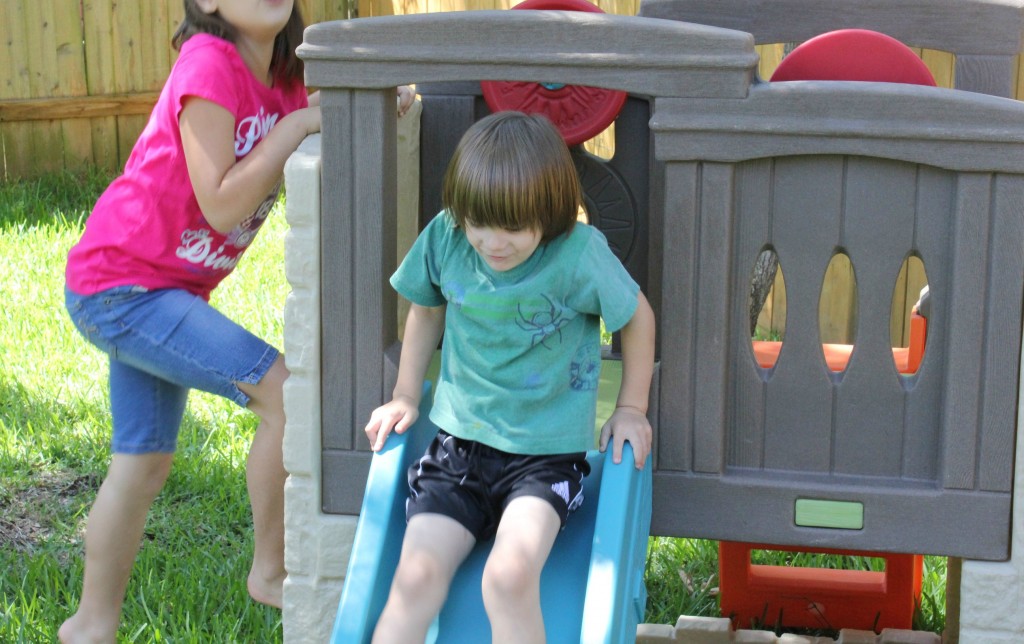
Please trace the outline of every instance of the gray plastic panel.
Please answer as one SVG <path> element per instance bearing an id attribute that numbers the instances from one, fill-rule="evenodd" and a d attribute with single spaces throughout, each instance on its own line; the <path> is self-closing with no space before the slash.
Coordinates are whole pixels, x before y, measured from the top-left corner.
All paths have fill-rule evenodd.
<path id="1" fill-rule="evenodd" d="M 369 447 L 361 429 L 373 408 L 380 404 L 384 376 L 382 355 L 396 334 L 396 301 L 386 280 L 395 261 L 396 158 L 396 134 L 394 90 L 325 91 L 322 96 L 323 185 L 321 233 L 321 309 L 324 322 L 322 336 L 322 417 L 326 420 L 321 435 L 324 449 L 365 449 Z"/>
<path id="2" fill-rule="evenodd" d="M 656 152 L 667 165 L 666 213 L 673 223 L 694 222 L 664 240 L 666 257 L 694 253 L 696 264 L 684 261 L 663 266 L 662 326 L 674 336 L 662 343 L 663 378 L 654 531 L 675 534 L 685 525 L 691 536 L 901 552 L 924 552 L 993 559 L 1007 558 L 1024 279 L 1020 163 L 1016 172 L 991 172 L 984 132 L 993 122 L 978 112 L 962 120 L 955 145 L 968 151 L 947 170 L 916 161 L 949 159 L 948 136 L 922 119 L 912 140 L 875 138 L 860 154 L 850 154 L 850 142 L 876 137 L 874 102 L 882 103 L 891 89 L 865 84 L 842 90 L 860 95 L 826 120 L 807 119 L 803 135 L 794 127 L 771 128 L 775 110 L 759 111 L 760 121 L 749 130 L 737 125 L 772 87 L 765 86 L 719 113 L 695 102 L 657 101 L 653 118 Z M 888 328 L 893 288 L 902 262 L 909 254 L 921 257 L 929 277 L 933 307 L 924 362 L 916 376 L 899 376 L 893 363 Z M 757 366 L 750 347 L 747 312 L 750 273 L 759 252 L 775 249 L 787 285 L 787 330 L 778 361 L 770 371 Z M 854 352 L 844 372 L 830 372 L 824 361 L 818 329 L 818 302 L 826 266 L 838 251 L 850 257 L 856 275 L 858 307 Z M 864 507 L 865 527 L 860 530 L 804 528 L 794 524 L 794 502 L 805 499 L 859 502 Z M 718 422 L 719 397 L 708 394 L 722 374 L 719 353 L 700 348 L 719 337 L 703 319 L 708 306 L 713 318 L 723 291 L 729 292 L 727 417 Z M 778 87 L 779 117 L 788 122 L 787 98 L 800 105 L 802 92 L 822 91 L 809 85 L 798 92 Z M 727 280 L 719 269 L 722 253 L 733 253 Z M 718 471 L 711 465 L 724 441 L 726 459 Z M 901 520 L 882 520 L 878 517 L 913 517 L 913 527 Z M 978 96 L 975 111 L 995 99 Z M 722 200 L 725 185 L 732 185 L 731 200 Z M 685 149 L 664 143 L 687 140 Z"/>

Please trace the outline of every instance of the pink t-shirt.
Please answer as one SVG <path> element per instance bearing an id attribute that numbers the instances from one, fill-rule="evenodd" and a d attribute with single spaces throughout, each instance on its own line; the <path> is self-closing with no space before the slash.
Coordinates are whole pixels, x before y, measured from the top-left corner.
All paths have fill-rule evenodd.
<path id="1" fill-rule="evenodd" d="M 260 228 L 274 202 L 279 187 L 272 191 L 254 213 L 226 236 L 213 229 L 202 214 L 190 182 L 182 146 L 178 120 L 186 97 L 200 97 L 222 106 L 235 116 L 235 159 L 240 159 L 250 152 L 282 117 L 308 104 L 305 89 L 301 82 L 281 83 L 269 89 L 252 75 L 232 43 L 206 34 L 197 34 L 185 41 L 146 126 L 135 145 L 122 174 L 102 194 L 89 217 L 83 237 L 69 253 L 66 271 L 67 287 L 84 296 L 117 286 L 138 285 L 151 289 L 181 288 L 206 298 L 235 265 Z"/>

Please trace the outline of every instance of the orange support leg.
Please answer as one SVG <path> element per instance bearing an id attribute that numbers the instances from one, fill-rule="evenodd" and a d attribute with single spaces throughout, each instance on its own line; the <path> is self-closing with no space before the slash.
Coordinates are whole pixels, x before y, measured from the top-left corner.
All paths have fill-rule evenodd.
<path id="1" fill-rule="evenodd" d="M 844 628 L 879 631 L 885 628 L 911 629 L 915 609 L 920 600 L 923 557 L 919 555 L 780 546 L 722 541 L 719 546 L 720 602 L 722 615 L 731 618 L 736 628 L 766 627 L 807 628 L 839 630 Z M 876 557 L 885 559 L 885 572 L 778 566 L 755 565 L 750 562 L 753 549 Z"/>

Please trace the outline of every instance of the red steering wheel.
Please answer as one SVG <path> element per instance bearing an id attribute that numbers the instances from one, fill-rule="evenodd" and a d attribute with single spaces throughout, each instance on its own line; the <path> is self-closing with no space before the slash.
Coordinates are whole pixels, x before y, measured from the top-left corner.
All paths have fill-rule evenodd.
<path id="1" fill-rule="evenodd" d="M 481 86 L 484 98 L 492 112 L 511 110 L 544 114 L 552 121 L 569 146 L 577 145 L 594 137 L 608 127 L 618 115 L 627 97 L 626 92 L 602 88 L 553 83 L 482 81 Z M 512 9 L 537 9 L 579 11 L 603 13 L 600 8 L 584 0 L 526 0 Z"/>

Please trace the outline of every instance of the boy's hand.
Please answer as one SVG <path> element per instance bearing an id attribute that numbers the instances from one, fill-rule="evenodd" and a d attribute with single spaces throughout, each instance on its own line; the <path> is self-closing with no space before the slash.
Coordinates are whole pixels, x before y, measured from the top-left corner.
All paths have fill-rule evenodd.
<path id="1" fill-rule="evenodd" d="M 623 443 L 628 441 L 632 447 L 636 469 L 643 469 L 647 457 L 651 450 L 652 438 L 652 428 L 646 416 L 641 410 L 630 407 L 618 407 L 602 428 L 599 443 L 600 451 L 605 452 L 611 438 L 613 445 L 613 462 L 617 464 L 621 462 L 622 456 Z"/>
<path id="2" fill-rule="evenodd" d="M 374 410 L 364 430 L 370 442 L 372 450 L 376 452 L 381 450 L 388 435 L 393 431 L 399 434 L 404 433 L 418 418 L 419 410 L 416 402 L 404 396 L 397 396 L 390 402 Z"/>

